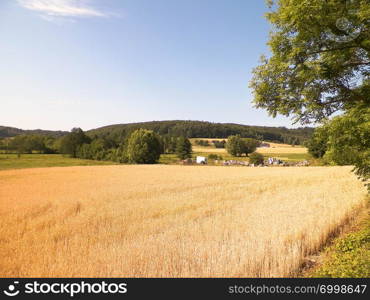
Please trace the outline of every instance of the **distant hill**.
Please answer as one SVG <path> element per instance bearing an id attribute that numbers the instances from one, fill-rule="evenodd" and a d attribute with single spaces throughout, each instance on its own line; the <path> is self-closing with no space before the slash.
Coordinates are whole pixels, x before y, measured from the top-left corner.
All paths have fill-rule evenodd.
<path id="1" fill-rule="evenodd" d="M 121 124 L 111 125 L 87 131 L 88 136 L 107 137 L 113 139 L 119 142 L 130 134 L 134 130 L 141 128 L 152 130 L 161 135 L 185 136 L 191 138 L 226 138 L 231 135 L 239 134 L 243 137 L 249 137 L 272 142 L 292 144 L 301 144 L 305 141 L 310 138 L 313 132 L 314 128 L 308 127 L 303 127 L 295 129 L 289 129 L 285 127 L 274 127 L 254 126 L 230 123 L 216 123 L 200 121 L 171 120 L 173 121 L 155 121 L 136 123 Z M 0 126 L 0 138 L 12 137 L 23 134 L 36 134 L 48 136 L 59 137 L 66 135 L 68 131 L 56 131 L 36 129 L 34 130 L 25 130 L 12 127 Z"/>
<path id="2" fill-rule="evenodd" d="M 12 127 L 0 126 L 0 138 L 12 137 L 14 136 L 26 134 L 34 134 L 43 135 L 47 136 L 60 137 L 67 134 L 69 132 L 65 131 L 54 131 L 37 129 L 33 130 L 25 130 L 17 128 Z"/>
<path id="3" fill-rule="evenodd" d="M 272 142 L 292 144 L 302 144 L 305 140 L 309 139 L 313 132 L 314 128 L 309 127 L 305 127 L 294 129 L 289 129 L 285 127 L 275 127 L 253 126 L 229 123 L 216 123 L 200 121 L 193 121 L 174 120 L 170 121 L 156 121 L 136 123 L 110 125 L 88 131 L 87 134 L 91 136 L 108 137 L 117 140 L 121 140 L 136 129 L 141 128 L 152 130 L 161 135 L 165 135 L 184 136 L 191 138 L 226 138 L 231 135 L 239 134 L 244 137 L 250 137 Z"/>

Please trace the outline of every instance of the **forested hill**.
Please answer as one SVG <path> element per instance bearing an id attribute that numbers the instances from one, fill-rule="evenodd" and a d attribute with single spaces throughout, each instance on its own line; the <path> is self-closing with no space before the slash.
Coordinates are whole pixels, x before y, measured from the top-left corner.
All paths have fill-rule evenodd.
<path id="1" fill-rule="evenodd" d="M 161 135 L 184 136 L 191 138 L 226 138 L 231 135 L 239 134 L 243 137 L 250 137 L 267 141 L 294 144 L 301 144 L 311 136 L 313 128 L 307 127 L 294 129 L 290 129 L 283 127 L 275 127 L 253 126 L 229 123 L 216 123 L 200 121 L 189 121 L 175 120 L 173 121 L 155 121 L 138 123 L 120 124 L 107 126 L 91 130 L 86 133 L 90 136 L 105 137 L 118 141 L 121 141 L 136 129 L 141 128 L 152 130 Z M 69 132 L 63 131 L 54 131 L 37 129 L 33 130 L 24 130 L 12 127 L 0 126 L 0 138 L 10 137 L 27 134 L 33 134 L 56 137 L 57 138 L 67 134 Z"/>
<path id="2" fill-rule="evenodd" d="M 57 138 L 67 134 L 69 132 L 63 131 L 54 131 L 37 129 L 33 130 L 25 130 L 17 128 L 12 127 L 0 126 L 0 138 L 4 138 L 11 137 L 19 135 L 23 135 L 28 134 L 26 135 L 33 134 L 48 136 L 51 136 Z"/>
<path id="3" fill-rule="evenodd" d="M 161 135 L 185 136 L 191 138 L 226 138 L 231 135 L 239 134 L 243 137 L 249 137 L 267 141 L 294 144 L 301 144 L 311 136 L 313 128 L 307 127 L 294 129 L 290 129 L 283 127 L 274 127 L 252 126 L 229 123 L 215 123 L 200 121 L 190 121 L 175 120 L 171 121 L 157 121 L 137 123 L 111 125 L 91 130 L 87 132 L 89 136 L 108 137 L 115 140 L 121 140 L 127 136 L 134 130 L 141 128 L 152 130 Z"/>

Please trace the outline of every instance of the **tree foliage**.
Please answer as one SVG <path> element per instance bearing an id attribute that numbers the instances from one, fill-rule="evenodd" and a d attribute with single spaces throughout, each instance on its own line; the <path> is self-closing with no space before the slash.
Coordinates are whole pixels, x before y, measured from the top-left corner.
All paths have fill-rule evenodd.
<path id="1" fill-rule="evenodd" d="M 324 159 L 339 164 L 355 164 L 356 173 L 366 181 L 370 174 L 368 125 L 370 101 L 370 2 L 366 0 L 269 0 L 271 11 L 266 16 L 274 28 L 268 41 L 272 54 L 269 58 L 262 57 L 260 66 L 255 69 L 250 85 L 254 91 L 254 102 L 257 108 L 264 108 L 274 117 L 278 114 L 292 117 L 295 122 L 307 123 L 314 122 L 327 122 L 323 129 L 319 129 L 310 143 L 310 151 L 314 156 L 321 157 L 325 151 Z M 329 117 L 338 111 L 345 114 L 328 122 Z"/>
<path id="2" fill-rule="evenodd" d="M 260 143 L 259 141 L 251 138 L 245 138 L 243 139 L 244 147 L 244 152 L 247 156 L 250 153 L 254 152 L 259 145 Z"/>
<path id="3" fill-rule="evenodd" d="M 204 140 L 202 139 L 200 140 L 195 140 L 195 144 L 199 146 L 206 147 L 210 146 L 210 144 L 208 140 Z"/>
<path id="4" fill-rule="evenodd" d="M 239 135 L 243 137 L 280 143 L 294 144 L 300 144 L 309 139 L 313 131 L 312 127 L 306 127 L 290 129 L 283 127 L 273 127 L 255 126 L 227 123 L 215 123 L 199 121 L 189 121 L 176 120 L 172 121 L 157 121 L 137 123 L 112 125 L 92 130 L 87 133 L 91 137 L 95 136 L 108 138 L 114 140 L 118 143 L 128 136 L 134 131 L 140 128 L 154 131 L 156 133 L 165 138 L 184 136 L 188 138 L 226 138 L 231 135 Z"/>
<path id="5" fill-rule="evenodd" d="M 179 137 L 178 139 L 177 137 L 176 150 L 176 155 L 181 159 L 191 158 L 192 150 L 192 146 L 188 138 L 184 137 Z"/>
<path id="6" fill-rule="evenodd" d="M 177 141 L 177 137 L 169 135 L 166 135 L 162 137 L 163 151 L 163 152 L 168 154 L 172 154 L 176 152 Z"/>
<path id="7" fill-rule="evenodd" d="M 67 134 L 69 133 L 65 131 L 59 131 L 43 130 L 39 129 L 33 130 L 25 130 L 17 128 L 4 126 L 0 126 L 0 138 L 12 137 L 20 135 L 34 135 L 46 137 L 57 138 L 61 137 Z"/>
<path id="8" fill-rule="evenodd" d="M 264 156 L 261 154 L 257 152 L 254 152 L 249 155 L 249 163 L 252 164 L 256 165 L 260 165 L 264 163 Z"/>
<path id="9" fill-rule="evenodd" d="M 73 128 L 69 134 L 65 136 L 61 139 L 60 148 L 60 152 L 64 154 L 67 154 L 74 158 L 77 157 L 77 152 L 80 146 L 84 144 L 89 144 L 91 140 L 88 136 L 87 137 L 81 128 Z"/>
<path id="10" fill-rule="evenodd" d="M 355 165 L 355 173 L 367 183 L 369 189 L 370 191 L 370 184 L 368 181 L 370 178 L 370 107 L 363 107 L 349 110 L 348 112 L 331 120 L 327 129 L 328 138 L 327 145 L 327 150 L 324 158 L 329 161 L 333 162 L 340 165 Z"/>
<path id="11" fill-rule="evenodd" d="M 244 154 L 247 155 L 250 153 L 254 152 L 259 144 L 257 140 L 249 138 L 243 138 L 239 135 L 235 135 L 233 136 L 229 136 L 226 144 L 226 148 L 229 154 L 233 155 L 234 156 L 240 156 Z"/>
<path id="12" fill-rule="evenodd" d="M 3 148 L 6 148 L 3 150 L 13 150 L 20 154 L 25 153 L 33 153 L 34 151 L 40 153 L 52 153 L 54 152 L 53 148 L 53 144 L 55 139 L 51 137 L 38 135 L 19 135 L 9 140 L 8 139 Z"/>
<path id="13" fill-rule="evenodd" d="M 325 154 L 327 150 L 328 134 L 328 129 L 329 125 L 323 125 L 323 126 L 316 128 L 312 137 L 306 144 L 309 153 L 315 158 L 322 158 Z"/>
<path id="14" fill-rule="evenodd" d="M 225 148 L 226 142 L 225 140 L 217 141 L 219 140 L 213 140 L 212 143 L 214 144 L 215 148 Z"/>
<path id="15" fill-rule="evenodd" d="M 162 151 L 161 143 L 159 136 L 152 131 L 143 129 L 138 129 L 132 133 L 128 141 L 127 148 L 127 153 L 128 161 L 132 163 L 147 164 L 151 164 L 157 162 L 159 158 Z"/>
<path id="16" fill-rule="evenodd" d="M 351 1 L 339 0 L 279 0 L 270 2 L 276 3 L 276 9 L 267 14 L 268 20 L 274 25 L 274 29 L 271 33 L 269 43 L 272 54 L 270 58 L 262 57 L 261 65 L 255 69 L 251 85 L 254 91 L 254 102 L 257 107 L 266 109 L 273 116 L 280 114 L 288 116 L 292 115 L 295 121 L 299 121 L 303 123 L 322 120 L 339 110 L 347 110 L 358 105 L 370 104 L 370 2 L 366 0 L 355 0 Z"/>

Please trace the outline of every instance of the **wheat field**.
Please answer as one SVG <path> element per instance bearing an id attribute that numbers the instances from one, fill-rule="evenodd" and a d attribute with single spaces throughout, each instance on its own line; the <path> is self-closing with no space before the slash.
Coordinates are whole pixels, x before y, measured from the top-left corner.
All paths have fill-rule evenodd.
<path id="1" fill-rule="evenodd" d="M 308 152 L 307 148 L 298 146 L 294 147 L 290 146 L 291 147 L 284 147 L 274 146 L 272 147 L 266 148 L 258 147 L 255 151 L 264 154 L 269 154 L 273 155 L 284 154 L 304 154 L 308 153 Z M 208 153 L 227 154 L 227 150 L 224 148 L 202 147 L 203 146 L 193 146 L 192 149 L 195 152 Z"/>
<path id="2" fill-rule="evenodd" d="M 5 277 L 228 277 L 271 277 L 294 276 L 307 255 L 320 249 L 327 239 L 337 231 L 339 226 L 351 218 L 364 201 L 366 190 L 350 171 L 351 167 L 320 167 L 252 168 L 146 165 L 134 166 L 117 166 L 69 167 L 0 171 L 0 276 Z"/>
<path id="3" fill-rule="evenodd" d="M 267 143 L 271 146 L 267 148 L 262 147 L 258 147 L 256 151 L 262 154 L 299 154 L 304 154 L 308 153 L 308 148 L 301 146 L 294 146 L 287 144 L 274 143 L 267 141 L 262 142 Z M 195 140 L 206 140 L 211 143 L 214 140 L 222 141 L 223 140 L 227 141 L 227 139 L 198 138 L 191 139 L 193 145 L 192 148 L 193 152 L 209 153 L 226 154 L 227 152 L 225 148 L 215 148 L 211 146 L 207 147 L 201 146 L 195 144 Z"/>
<path id="4" fill-rule="evenodd" d="M 293 147 L 292 146 L 288 147 L 273 146 L 268 148 L 263 148 L 259 147 L 256 151 L 262 154 L 278 154 L 282 153 L 287 154 L 303 154 L 308 153 L 308 149 L 304 147 L 297 146 Z"/>

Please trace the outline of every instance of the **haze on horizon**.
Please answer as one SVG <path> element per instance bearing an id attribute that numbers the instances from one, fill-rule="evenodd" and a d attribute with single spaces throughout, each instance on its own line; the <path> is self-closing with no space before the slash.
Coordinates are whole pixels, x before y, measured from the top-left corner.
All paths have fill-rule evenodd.
<path id="1" fill-rule="evenodd" d="M 270 118 L 265 111 L 253 108 L 251 91 L 248 86 L 252 70 L 258 63 L 261 54 L 268 54 L 267 42 L 269 26 L 263 16 L 268 9 L 264 1 L 222 0 L 185 1 L 115 0 L 2 0 L 0 4 L 0 33 L 2 37 L 0 78 L 2 83 L 1 96 L 0 125 L 29 129 L 69 130 L 73 127 L 80 127 L 85 130 L 113 124 L 161 120 L 195 120 L 265 126 L 281 126 L 292 127 L 290 118 Z"/>

